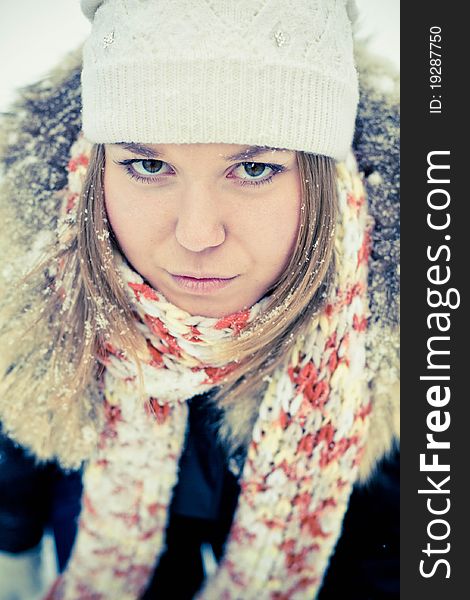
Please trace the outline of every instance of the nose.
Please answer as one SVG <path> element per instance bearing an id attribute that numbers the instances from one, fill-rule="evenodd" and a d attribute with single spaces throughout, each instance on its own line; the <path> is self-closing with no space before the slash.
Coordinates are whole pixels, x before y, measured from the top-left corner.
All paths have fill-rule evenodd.
<path id="1" fill-rule="evenodd" d="M 220 203 L 212 190 L 207 185 L 193 184 L 182 194 L 179 204 L 175 234 L 178 243 L 185 248 L 193 252 L 201 252 L 209 248 L 217 247 L 225 241 L 226 233 L 220 212 Z"/>

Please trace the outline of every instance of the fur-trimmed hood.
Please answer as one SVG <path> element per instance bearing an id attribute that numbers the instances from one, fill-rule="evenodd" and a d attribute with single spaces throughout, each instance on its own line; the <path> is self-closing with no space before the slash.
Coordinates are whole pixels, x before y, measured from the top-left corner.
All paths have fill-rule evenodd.
<path id="1" fill-rule="evenodd" d="M 368 335 L 368 361 L 374 409 L 372 413 L 369 440 L 361 468 L 361 477 L 365 478 L 398 437 L 399 420 L 398 393 L 399 245 L 399 182 L 398 103 L 397 80 L 391 68 L 359 47 L 357 54 L 361 94 L 353 146 L 360 170 L 364 175 L 371 213 L 375 220 L 372 238 L 369 280 L 371 314 Z M 0 151 L 3 170 L 0 191 L 0 217 L 4 225 L 0 248 L 2 255 L 1 288 L 7 295 L 12 293 L 12 283 L 32 266 L 43 248 L 53 239 L 58 217 L 59 193 L 67 183 L 67 166 L 70 148 L 80 132 L 81 118 L 80 75 L 81 55 L 79 51 L 72 54 L 45 80 L 24 90 L 20 98 L 2 118 L 0 129 Z M 83 450 L 70 443 L 69 450 L 59 449 L 44 430 L 47 420 L 37 407 L 18 398 L 14 407 L 0 399 L 0 420 L 6 433 L 28 448 L 41 460 L 58 457 L 65 466 L 77 466 Z M 70 441 L 83 437 L 83 428 L 99 417 L 99 411 L 90 410 L 90 399 L 86 399 L 82 410 L 81 431 L 70 432 Z M 0 378 L 9 368 L 2 364 Z M 63 411 L 64 424 L 68 414 Z"/>

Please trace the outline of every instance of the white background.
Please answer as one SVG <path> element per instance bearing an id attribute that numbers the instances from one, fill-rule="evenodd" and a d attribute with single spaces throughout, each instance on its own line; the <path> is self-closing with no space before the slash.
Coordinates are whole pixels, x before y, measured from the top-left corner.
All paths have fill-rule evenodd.
<path id="1" fill-rule="evenodd" d="M 75 48 L 84 40 L 88 33 L 90 25 L 80 11 L 79 0 L 0 0 L 0 111 L 5 110 L 14 96 L 14 88 L 29 84 L 46 74 L 49 69 L 55 65 L 66 52 Z M 356 0 L 359 11 L 359 30 L 362 37 L 370 37 L 371 46 L 377 53 L 387 56 L 399 67 L 399 20 L 400 0 Z"/>

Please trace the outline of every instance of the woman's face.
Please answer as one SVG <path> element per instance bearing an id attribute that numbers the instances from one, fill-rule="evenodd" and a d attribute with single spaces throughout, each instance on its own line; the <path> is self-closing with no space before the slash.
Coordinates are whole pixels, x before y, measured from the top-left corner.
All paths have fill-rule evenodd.
<path id="1" fill-rule="evenodd" d="M 161 291 L 170 302 L 194 315 L 221 317 L 249 307 L 258 301 L 283 272 L 293 251 L 298 231 L 301 199 L 299 175 L 295 152 L 284 150 L 224 144 L 110 144 L 105 147 L 106 159 L 104 183 L 106 211 L 113 230 L 122 250 L 130 263 L 155 289 Z"/>

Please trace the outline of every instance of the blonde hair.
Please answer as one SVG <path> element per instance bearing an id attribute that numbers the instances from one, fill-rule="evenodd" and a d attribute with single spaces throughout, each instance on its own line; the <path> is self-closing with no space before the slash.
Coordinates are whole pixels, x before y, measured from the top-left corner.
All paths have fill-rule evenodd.
<path id="1" fill-rule="evenodd" d="M 79 202 L 76 224 L 66 229 L 46 262 L 29 276 L 29 287 L 42 288 L 40 307 L 29 306 L 22 309 L 23 324 L 31 335 L 24 339 L 22 356 L 12 357 L 9 369 L 21 377 L 21 393 L 30 393 L 33 400 L 41 387 L 41 393 L 56 394 L 58 403 L 71 402 L 81 396 L 100 371 L 98 357 L 108 342 L 123 348 L 138 362 L 140 353 L 146 347 L 142 334 L 138 331 L 131 307 L 113 260 L 113 252 L 119 247 L 106 218 L 103 185 L 105 158 L 104 145 L 93 146 L 86 178 Z M 334 270 L 334 235 L 337 212 L 335 162 L 329 158 L 297 151 L 302 196 L 300 224 L 296 246 L 285 272 L 268 292 L 269 301 L 266 309 L 243 333 L 221 349 L 221 359 L 228 362 L 235 361 L 238 365 L 221 384 L 214 399 L 225 411 L 235 409 L 236 400 L 259 394 L 272 371 L 285 360 L 287 346 L 304 332 L 312 318 L 322 309 Z M 39 326 L 47 341 L 38 344 L 38 335 L 33 332 Z M 38 366 L 26 370 L 22 364 L 25 360 Z M 9 378 L 12 392 L 17 377 Z M 224 432 L 227 439 L 234 432 Z M 41 374 L 40 383 L 37 378 L 38 368 Z"/>

